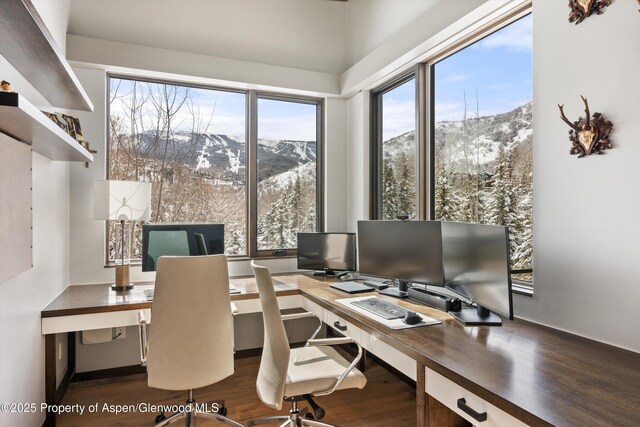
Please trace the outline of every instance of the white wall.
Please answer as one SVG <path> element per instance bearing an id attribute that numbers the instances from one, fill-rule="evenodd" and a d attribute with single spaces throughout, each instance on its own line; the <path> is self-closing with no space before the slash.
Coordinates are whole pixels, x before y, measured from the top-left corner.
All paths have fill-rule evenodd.
<path id="1" fill-rule="evenodd" d="M 437 44 L 445 41 L 461 29 L 475 24 L 476 20 L 472 15 L 464 16 L 485 4 L 487 0 L 441 0 L 433 4 L 429 1 L 414 11 L 416 17 L 380 44 L 379 37 L 375 31 L 366 31 L 349 39 L 351 43 L 378 46 L 342 74 L 340 80 L 342 95 L 351 97 L 357 92 L 381 83 L 388 75 L 410 66 L 423 59 L 421 55 Z M 367 3 L 355 3 L 356 8 L 366 7 L 367 13 L 359 13 L 365 16 L 377 16 L 381 22 L 384 14 L 384 25 L 393 28 L 409 19 L 403 8 L 399 8 L 397 13 L 389 12 L 397 7 L 394 1 L 392 8 L 387 1 L 365 2 Z M 509 2 L 509 0 L 492 0 L 492 8 Z M 349 23 L 358 24 L 361 20 L 350 16 Z"/>
<path id="2" fill-rule="evenodd" d="M 638 131 L 638 116 L 640 112 L 640 80 L 637 75 L 640 68 L 640 15 L 637 2 L 630 0 L 618 0 L 605 9 L 603 15 L 590 17 L 577 26 L 568 23 L 566 5 L 556 1 L 535 1 L 533 10 L 534 64 L 534 108 L 533 112 L 534 182 L 534 249 L 535 295 L 533 299 L 520 297 L 516 299 L 516 314 L 535 321 L 640 352 L 640 335 L 634 326 L 640 324 L 638 263 L 640 235 L 638 218 L 637 185 L 640 181 Z M 568 127 L 559 119 L 558 103 L 563 104 L 568 117 L 573 120 L 585 113 L 580 94 L 588 97 L 591 112 L 601 112 L 615 124 L 611 136 L 614 148 L 602 156 L 593 155 L 582 159 L 569 155 Z M 594 61 L 585 61 L 577 46 L 583 45 L 589 40 L 588 51 L 594 53 Z"/>
<path id="3" fill-rule="evenodd" d="M 347 53 L 349 66 L 353 65 L 369 54 L 412 21 L 421 15 L 440 0 L 350 0 L 347 4 L 347 36 L 348 46 Z"/>
<path id="4" fill-rule="evenodd" d="M 35 153 L 33 159 L 33 268 L 7 281 L 0 284 L 0 335 L 2 339 L 0 346 L 0 402 L 44 402 L 44 339 L 41 334 L 40 311 L 67 286 L 69 261 L 68 248 L 69 225 L 68 214 L 69 175 L 67 163 L 53 162 Z M 57 43 L 64 49 L 69 1 L 50 2 L 43 0 L 34 0 L 33 2 Z M 40 108 L 50 108 L 45 99 L 31 87 L 4 58 L 0 57 L 0 78 L 10 81 L 16 90 Z M 0 412 L 0 425 L 40 426 L 44 420 L 44 414 L 36 413 L 23 414 Z M 57 371 L 62 374 L 65 370 L 66 352 L 65 336 L 60 336 L 57 340 L 62 342 L 64 350 L 62 361 L 58 362 Z"/>
<path id="5" fill-rule="evenodd" d="M 347 227 L 349 231 L 356 232 L 358 219 L 369 219 L 369 185 L 370 181 L 369 166 L 369 125 L 368 121 L 369 115 L 370 96 L 368 91 L 362 91 L 347 101 L 348 107 L 347 115 L 348 119 L 348 131 L 347 156 L 349 166 L 347 180 L 347 216 Z"/>
<path id="6" fill-rule="evenodd" d="M 534 0 L 533 18 L 534 32 L 534 142 L 534 249 L 535 295 L 531 297 L 516 295 L 514 303 L 516 316 L 638 352 L 640 348 L 640 336 L 633 326 L 640 323 L 637 258 L 640 233 L 637 217 L 638 204 L 634 197 L 640 174 L 636 159 L 640 158 L 640 146 L 637 142 L 637 117 L 640 112 L 640 82 L 637 73 L 640 68 L 640 19 L 637 2 L 630 0 L 617 0 L 599 16 L 593 16 L 577 26 L 567 22 L 566 1 Z M 363 125 L 369 116 L 363 111 L 369 104 L 361 92 L 349 99 L 349 160 L 351 170 L 349 188 L 349 226 L 352 230 L 357 219 L 368 218 L 363 199 L 368 192 L 367 176 L 368 136 Z M 579 95 L 589 97 L 591 112 L 600 111 L 615 123 L 612 138 L 614 148 L 605 155 L 580 159 L 569 155 L 568 127 L 559 119 L 557 103 L 563 103 L 572 120 L 585 113 Z M 366 63 L 374 52 L 344 74 L 356 87 L 386 67 L 384 63 L 372 68 Z M 392 40 L 380 48 L 401 58 L 405 49 L 394 48 Z M 484 3 L 473 13 L 495 9 L 507 2 Z M 412 37 L 415 33 L 412 23 L 392 38 Z M 439 19 L 434 6 L 427 12 L 435 22 Z M 415 49 L 414 58 L 424 58 L 425 49 Z M 588 46 L 588 60 L 577 46 Z M 441 37 L 437 34 L 420 44 L 429 47 L 431 39 Z M 459 15 L 460 20 L 474 21 L 470 17 Z"/>

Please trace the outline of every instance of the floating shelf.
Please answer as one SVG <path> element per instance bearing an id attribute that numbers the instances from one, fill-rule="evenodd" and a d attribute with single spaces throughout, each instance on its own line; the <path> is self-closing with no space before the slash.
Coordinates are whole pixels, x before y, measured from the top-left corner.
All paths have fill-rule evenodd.
<path id="1" fill-rule="evenodd" d="M 93 156 L 82 145 L 69 135 L 23 97 L 17 94 L 0 93 L 0 132 L 20 141 L 31 145 L 34 151 L 52 160 L 89 162 L 93 162 Z"/>
<path id="2" fill-rule="evenodd" d="M 2 10 L 0 14 L 0 54 L 11 63 L 22 76 L 55 107 L 87 111 L 93 111 L 93 105 L 72 70 L 69 64 L 39 15 L 30 0 L 1 0 Z"/>

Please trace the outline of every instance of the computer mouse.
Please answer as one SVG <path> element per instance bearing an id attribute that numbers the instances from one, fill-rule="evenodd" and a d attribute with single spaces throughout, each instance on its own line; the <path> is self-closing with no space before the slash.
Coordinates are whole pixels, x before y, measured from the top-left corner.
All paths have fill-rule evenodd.
<path id="1" fill-rule="evenodd" d="M 411 325 L 417 324 L 421 322 L 422 321 L 422 317 L 420 315 L 413 311 L 408 311 L 405 316 L 403 320 L 404 323 Z"/>

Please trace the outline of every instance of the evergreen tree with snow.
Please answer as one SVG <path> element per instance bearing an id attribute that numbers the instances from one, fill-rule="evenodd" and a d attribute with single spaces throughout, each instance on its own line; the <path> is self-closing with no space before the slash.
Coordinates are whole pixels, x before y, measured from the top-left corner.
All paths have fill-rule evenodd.
<path id="1" fill-rule="evenodd" d="M 383 219 L 389 220 L 397 218 L 398 213 L 397 204 L 397 192 L 395 176 L 393 167 L 389 159 L 384 159 L 383 164 L 383 175 L 382 179 L 383 183 Z"/>
<path id="2" fill-rule="evenodd" d="M 415 180 L 412 176 L 409 160 L 406 154 L 403 152 L 398 156 L 397 197 L 396 203 L 397 215 L 406 215 L 411 218 L 415 218 Z"/>

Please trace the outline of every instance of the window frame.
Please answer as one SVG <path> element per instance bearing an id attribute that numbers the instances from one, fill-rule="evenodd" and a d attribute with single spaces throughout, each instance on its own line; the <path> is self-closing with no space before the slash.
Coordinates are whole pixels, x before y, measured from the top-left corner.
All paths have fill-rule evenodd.
<path id="1" fill-rule="evenodd" d="M 418 220 L 433 220 L 435 216 L 435 77 L 434 65 L 450 56 L 504 28 L 522 18 L 532 13 L 531 1 L 493 20 L 487 24 L 465 35 L 460 39 L 445 46 L 415 66 L 371 90 L 370 97 L 370 219 L 382 219 L 382 95 L 399 86 L 414 77 L 416 89 L 416 128 L 415 132 L 416 156 L 416 203 Z M 529 296 L 533 295 L 533 282 L 512 278 L 513 292 Z M 522 273 L 533 273 L 533 268 L 511 270 L 511 276 Z"/>
<path id="2" fill-rule="evenodd" d="M 370 198 L 369 215 L 370 219 L 383 219 L 383 214 L 382 179 L 383 157 L 383 96 L 387 93 L 414 79 L 415 79 L 416 94 L 415 98 L 416 102 L 416 124 L 415 128 L 416 136 L 414 139 L 416 154 L 416 197 L 417 217 L 420 218 L 420 196 L 418 191 L 419 171 L 420 160 L 419 159 L 419 141 L 417 136 L 418 130 L 418 111 L 417 106 L 419 85 L 417 68 L 413 68 L 407 72 L 403 73 L 371 91 L 370 97 Z"/>
<path id="3" fill-rule="evenodd" d="M 249 205 L 249 220 L 250 228 L 248 236 L 252 236 L 248 239 L 251 258 L 278 257 L 293 257 L 297 255 L 297 248 L 258 249 L 257 235 L 258 215 L 257 149 L 258 133 L 258 120 L 259 116 L 258 105 L 258 100 L 262 99 L 267 100 L 298 103 L 316 106 L 316 232 L 324 232 L 324 155 L 324 125 L 324 100 L 320 98 L 297 96 L 261 91 L 249 91 L 249 97 L 250 109 L 254 111 L 249 124 L 249 131 L 252 149 L 249 153 L 252 160 L 248 169 L 249 175 L 248 179 L 251 179 L 255 190 L 250 196 Z"/>
<path id="4" fill-rule="evenodd" d="M 110 141 L 111 129 L 110 124 L 111 104 L 110 99 L 112 78 L 142 82 L 180 86 L 191 88 L 235 93 L 245 95 L 245 159 L 246 237 L 246 253 L 238 255 L 226 255 L 232 261 L 238 261 L 256 258 L 289 258 L 297 255 L 297 248 L 288 248 L 264 250 L 257 250 L 258 188 L 257 176 L 258 110 L 257 105 L 258 99 L 265 99 L 306 104 L 316 105 L 316 231 L 324 232 L 324 140 L 325 102 L 323 98 L 238 88 L 201 84 L 183 81 L 107 72 L 106 77 L 106 108 L 105 179 L 109 179 L 110 161 Z M 109 259 L 109 246 L 108 237 L 109 222 L 105 220 L 104 235 L 104 267 L 115 267 L 115 261 Z M 131 265 L 136 266 L 141 265 L 141 259 L 130 259 Z"/>

